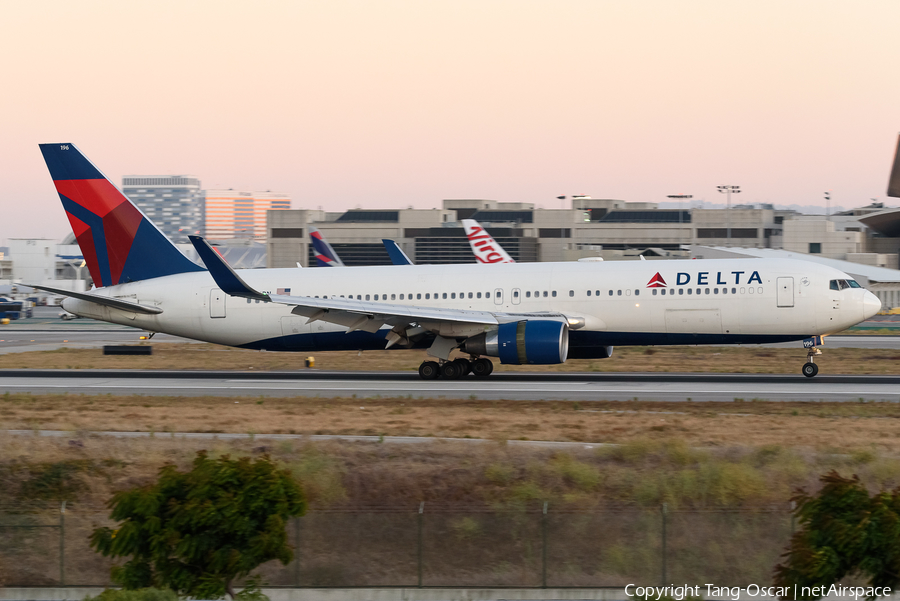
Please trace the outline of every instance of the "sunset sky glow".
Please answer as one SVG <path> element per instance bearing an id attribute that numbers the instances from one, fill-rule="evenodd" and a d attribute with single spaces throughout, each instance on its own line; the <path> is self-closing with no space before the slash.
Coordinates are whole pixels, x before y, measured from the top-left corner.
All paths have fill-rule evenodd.
<path id="1" fill-rule="evenodd" d="M 686 193 L 710 203 L 724 204 L 716 185 L 741 185 L 741 201 L 822 206 L 824 191 L 832 190 L 833 204 L 854 207 L 885 199 L 888 174 L 900 126 L 900 46 L 896 32 L 900 11 L 897 0 L 737 2 L 717 0 L 648 1 L 340 1 L 161 1 L 3 2 L 0 6 L 0 50 L 2 143 L 0 246 L 9 237 L 63 238 L 70 230 L 37 146 L 46 142 L 73 142 L 119 186 L 123 174 L 192 174 L 208 188 L 268 189 L 290 193 L 294 208 L 438 207 L 444 198 L 486 198 L 560 208 L 559 195 L 586 194 L 601 198 L 662 202 L 668 194 Z"/>

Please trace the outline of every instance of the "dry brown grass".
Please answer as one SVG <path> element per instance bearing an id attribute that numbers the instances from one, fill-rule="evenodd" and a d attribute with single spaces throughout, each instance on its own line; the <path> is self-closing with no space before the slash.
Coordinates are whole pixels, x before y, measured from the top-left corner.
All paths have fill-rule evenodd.
<path id="1" fill-rule="evenodd" d="M 45 429 L 78 432 L 90 431 L 203 432 L 367 435 L 479 438 L 495 440 L 542 440 L 623 443 L 647 437 L 657 440 L 681 440 L 692 446 L 768 445 L 780 445 L 787 448 L 847 449 L 868 448 L 884 452 L 900 452 L 900 405 L 887 403 L 735 402 L 670 403 L 630 401 L 556 402 L 454 400 L 418 400 L 407 398 L 355 399 L 116 396 L 6 394 L 0 397 L 0 429 Z"/>
<path id="2" fill-rule="evenodd" d="M 499 372 L 545 371 L 558 372 L 708 372 L 739 373 L 797 373 L 805 358 L 805 351 L 801 348 L 792 349 L 755 347 L 676 346 L 672 347 L 617 347 L 612 358 L 601 360 L 572 359 L 561 365 L 537 366 L 500 365 L 495 359 L 495 369 Z M 0 356 L 0 368 L 87 369 L 232 370 L 301 370 L 307 354 L 262 352 L 239 349 L 210 344 L 154 343 L 153 356 L 102 356 L 102 349 L 64 349 L 4 355 Z M 427 355 L 422 350 L 391 350 L 358 352 L 335 351 L 314 354 L 317 369 L 327 370 L 370 371 L 414 371 Z M 900 374 L 900 350 L 839 348 L 829 349 L 826 345 L 819 362 L 828 374 Z"/>

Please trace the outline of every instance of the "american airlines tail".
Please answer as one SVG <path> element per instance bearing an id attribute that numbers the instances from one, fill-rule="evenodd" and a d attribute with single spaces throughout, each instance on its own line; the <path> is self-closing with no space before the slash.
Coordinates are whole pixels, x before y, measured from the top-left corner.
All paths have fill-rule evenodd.
<path id="1" fill-rule="evenodd" d="M 461 220 L 471 247 L 479 263 L 516 263 L 506 252 L 487 232 L 476 220 L 468 219 Z"/>
<path id="2" fill-rule="evenodd" d="M 900 197 L 900 137 L 898 137 L 898 142 L 892 167 L 891 173 L 889 178 L 888 191 L 887 195 L 891 197 Z"/>
<path id="3" fill-rule="evenodd" d="M 206 271 L 190 260 L 120 191 L 71 143 L 41 144 L 41 150 L 94 283 L 97 288 L 182 273 Z"/>

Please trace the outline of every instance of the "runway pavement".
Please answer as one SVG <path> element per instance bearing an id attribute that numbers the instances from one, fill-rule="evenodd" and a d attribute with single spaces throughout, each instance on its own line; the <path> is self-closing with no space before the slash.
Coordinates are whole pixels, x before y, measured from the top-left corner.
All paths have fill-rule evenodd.
<path id="1" fill-rule="evenodd" d="M 39 370 L 0 370 L 0 392 L 111 394 L 171 395 L 176 396 L 352 397 L 361 399 L 395 397 L 450 399 L 570 400 L 585 401 L 599 400 L 710 401 L 900 401 L 900 376 L 858 376 L 822 375 L 810 380 L 800 375 L 604 373 L 495 374 L 485 379 L 467 378 L 454 381 L 422 381 L 416 374 L 403 372 L 330 372 L 313 370 L 298 372 L 154 372 Z"/>

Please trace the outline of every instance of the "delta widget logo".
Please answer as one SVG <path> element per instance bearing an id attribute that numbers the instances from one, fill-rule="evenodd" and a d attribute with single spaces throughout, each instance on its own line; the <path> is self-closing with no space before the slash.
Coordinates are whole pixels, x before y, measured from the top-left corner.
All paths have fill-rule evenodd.
<path id="1" fill-rule="evenodd" d="M 651 279 L 648 283 L 647 288 L 664 288 L 668 286 L 665 281 L 658 271 Z"/>

